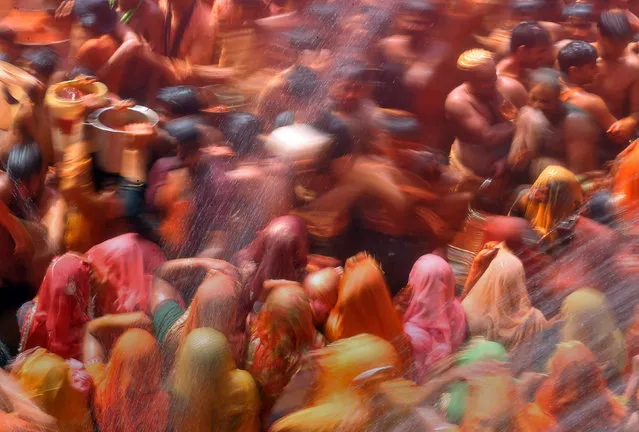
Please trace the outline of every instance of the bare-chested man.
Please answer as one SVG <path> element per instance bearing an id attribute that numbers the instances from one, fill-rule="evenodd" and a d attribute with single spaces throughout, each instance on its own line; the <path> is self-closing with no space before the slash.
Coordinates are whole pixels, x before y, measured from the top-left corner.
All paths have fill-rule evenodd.
<path id="1" fill-rule="evenodd" d="M 525 86 L 527 86 L 528 75 L 530 71 L 545 66 L 551 66 L 554 61 L 552 54 L 552 45 L 550 36 L 548 32 L 536 22 L 528 21 L 519 24 L 512 30 L 510 44 L 510 55 L 503 59 L 497 66 L 497 73 L 501 76 L 505 76 L 516 79 Z"/>
<path id="2" fill-rule="evenodd" d="M 565 7 L 563 13 L 563 20 L 562 25 L 561 40 L 555 43 L 555 51 L 558 52 L 569 43 L 576 40 L 592 43 L 596 41 L 597 35 L 596 23 L 593 5 L 586 3 L 575 3 Z"/>
<path id="3" fill-rule="evenodd" d="M 456 139 L 451 150 L 451 167 L 467 175 L 483 178 L 501 176 L 505 166 L 505 159 L 509 151 L 515 128 L 513 121 L 517 110 L 525 105 L 527 100 L 526 91 L 522 84 L 511 78 L 497 75 L 494 59 L 490 52 L 483 50 L 470 50 L 459 56 L 458 67 L 465 75 L 466 81 L 449 94 L 445 106 L 447 117 L 452 123 L 456 132 Z"/>
<path id="4" fill-rule="evenodd" d="M 603 99 L 597 95 L 587 91 L 584 87 L 591 85 L 599 72 L 597 62 L 598 54 L 593 45 L 583 41 L 573 41 L 560 50 L 558 57 L 559 67 L 563 74 L 561 100 L 582 109 L 589 114 L 609 139 L 620 145 L 625 145 L 633 137 L 636 130 L 636 123 L 632 117 L 626 117 L 619 120 L 611 113 Z M 619 153 L 619 147 L 615 153 Z"/>
<path id="5" fill-rule="evenodd" d="M 596 45 L 600 56 L 599 64 L 600 72 L 591 89 L 605 101 L 612 115 L 619 119 L 631 117 L 635 122 L 634 127 L 639 119 L 639 60 L 635 54 L 628 50 L 628 45 L 632 40 L 633 32 L 625 13 L 618 11 L 603 11 L 600 16 L 598 22 L 599 39 Z M 609 132 L 616 134 L 623 132 L 622 128 L 623 124 L 618 124 Z"/>

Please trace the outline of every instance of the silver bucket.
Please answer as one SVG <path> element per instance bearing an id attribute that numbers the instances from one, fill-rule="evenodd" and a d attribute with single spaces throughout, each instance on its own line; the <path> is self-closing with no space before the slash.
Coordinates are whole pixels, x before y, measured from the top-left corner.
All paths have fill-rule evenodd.
<path id="1" fill-rule="evenodd" d="M 116 174 L 120 173 L 123 149 L 132 144 L 132 140 L 136 139 L 136 135 L 117 129 L 131 123 L 142 122 L 148 122 L 156 128 L 160 117 L 152 110 L 143 106 L 137 105 L 125 110 L 115 110 L 110 107 L 99 109 L 90 114 L 87 120 L 88 130 L 88 137 L 96 154 L 96 162 L 99 167 L 106 172 Z"/>

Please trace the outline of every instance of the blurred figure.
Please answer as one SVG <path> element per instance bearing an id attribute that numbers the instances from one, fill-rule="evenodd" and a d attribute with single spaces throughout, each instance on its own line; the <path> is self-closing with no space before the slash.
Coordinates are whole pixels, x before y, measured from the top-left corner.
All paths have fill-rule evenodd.
<path id="1" fill-rule="evenodd" d="M 305 278 L 303 286 L 309 298 L 313 315 L 313 320 L 315 325 L 322 329 L 328 318 L 330 312 L 337 303 L 338 295 L 338 289 L 343 269 L 338 269 L 329 267 L 310 274 Z"/>
<path id="2" fill-rule="evenodd" d="M 497 70 L 498 75 L 512 78 L 517 80 L 526 87 L 528 86 L 528 75 L 531 71 L 541 67 L 549 67 L 553 65 L 554 61 L 554 57 L 552 53 L 552 43 L 549 33 L 536 22 L 530 21 L 518 24 L 512 31 L 510 43 L 510 55 L 498 63 Z"/>
<path id="3" fill-rule="evenodd" d="M 562 33 L 563 39 L 555 44 L 555 48 L 558 52 L 566 45 L 572 41 L 582 41 L 592 43 L 597 40 L 596 19 L 593 7 L 589 2 L 576 2 L 565 6 L 563 12 Z"/>
<path id="4" fill-rule="evenodd" d="M 0 373 L 0 398 L 3 402 L 0 412 L 0 422 L 7 431 L 16 432 L 52 432 L 57 430 L 56 420 L 41 410 L 36 404 L 29 400 L 24 391 L 14 378 L 4 371 Z"/>
<path id="5" fill-rule="evenodd" d="M 176 432 L 206 432 L 211 430 L 256 432 L 260 430 L 259 416 L 260 400 L 258 390 L 252 377 L 245 371 L 236 368 L 226 339 L 221 333 L 209 328 L 200 328 L 192 331 L 186 338 L 177 355 L 174 375 L 169 391 L 171 403 L 169 430 Z M 210 387 L 203 388 L 202 383 L 210 383 Z"/>

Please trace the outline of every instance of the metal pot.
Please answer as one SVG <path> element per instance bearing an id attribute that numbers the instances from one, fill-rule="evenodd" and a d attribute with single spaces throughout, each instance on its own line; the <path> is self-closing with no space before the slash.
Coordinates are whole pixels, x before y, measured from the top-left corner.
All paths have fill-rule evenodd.
<path id="1" fill-rule="evenodd" d="M 101 169 L 109 173 L 120 173 L 123 149 L 134 144 L 134 140 L 139 139 L 136 135 L 117 129 L 131 123 L 148 122 L 156 128 L 159 121 L 159 115 L 152 110 L 143 106 L 137 105 L 129 109 L 123 110 L 115 110 L 110 107 L 99 109 L 90 114 L 87 120 L 88 129 L 87 134 L 96 155 L 96 162 Z"/>

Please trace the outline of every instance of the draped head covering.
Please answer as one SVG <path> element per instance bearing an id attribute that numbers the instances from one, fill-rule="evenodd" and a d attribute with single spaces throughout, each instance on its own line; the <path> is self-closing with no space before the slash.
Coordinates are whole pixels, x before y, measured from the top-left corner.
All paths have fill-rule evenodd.
<path id="1" fill-rule="evenodd" d="M 97 422 L 102 432 L 135 432 L 155 429 L 163 431 L 166 427 L 168 418 L 169 402 L 168 394 L 162 390 L 160 367 L 160 352 L 155 338 L 145 330 L 137 329 L 129 329 L 116 342 L 111 354 L 104 380 L 97 389 L 94 402 Z"/>
<path id="2" fill-rule="evenodd" d="M 278 286 L 270 292 L 258 314 L 250 336 L 248 370 L 260 386 L 264 401 L 265 409 L 269 409 L 299 368 L 301 359 L 305 353 L 319 346 L 316 330 L 313 324 L 312 313 L 308 297 L 302 288 L 294 284 Z"/>
<path id="3" fill-rule="evenodd" d="M 11 372 L 16 378 L 28 397 L 45 412 L 56 419 L 59 430 L 73 432 L 92 432 L 93 428 L 88 404 L 91 377 L 83 371 L 75 368 L 61 357 L 42 348 L 38 348 L 16 362 Z"/>
<path id="4" fill-rule="evenodd" d="M 534 229 L 542 236 L 549 236 L 549 240 L 555 240 L 556 235 L 550 233 L 556 224 L 573 215 L 582 204 L 584 199 L 580 183 L 572 172 L 560 166 L 548 166 L 538 177 L 525 200 L 524 211 L 525 216 L 531 223 Z"/>
<path id="5" fill-rule="evenodd" d="M 380 268 L 376 261 L 371 257 L 365 254 L 360 254 L 346 261 L 344 274 L 340 283 L 337 303 L 330 314 L 325 327 L 325 334 L 328 340 L 333 341 L 364 333 L 368 333 L 382 338 L 394 344 L 403 360 L 410 361 L 410 344 L 403 332 L 403 325 L 393 306 L 389 291 Z"/>
<path id="6" fill-rule="evenodd" d="M 626 353 L 623 335 L 617 326 L 615 318 L 603 293 L 591 288 L 586 288 L 578 290 L 566 297 L 561 306 L 561 316 L 563 323 L 561 334 L 561 340 L 565 342 L 572 341 L 580 341 L 593 352 L 600 366 L 605 368 L 612 374 L 623 372 L 626 361 Z"/>
<path id="7" fill-rule="evenodd" d="M 545 330 L 548 324 L 542 313 L 538 310 L 532 307 L 525 284 L 525 274 L 522 262 L 504 247 L 499 247 L 499 251 L 477 282 L 470 290 L 462 302 L 462 306 L 466 314 L 469 326 L 470 334 L 474 336 L 482 336 L 502 344 L 509 350 L 516 348 L 520 343 Z"/>
<path id="8" fill-rule="evenodd" d="M 258 392 L 252 377 L 247 372 L 236 369 L 228 343 L 223 334 L 211 328 L 200 328 L 192 331 L 186 338 L 178 353 L 170 392 L 171 396 L 171 416 L 172 430 L 178 432 L 209 432 L 213 430 L 225 431 L 236 430 L 256 431 L 260 429 L 257 419 L 260 405 Z"/>
<path id="9" fill-rule="evenodd" d="M 283 216 L 275 219 L 267 226 L 249 246 L 236 254 L 234 260 L 239 268 L 251 263 L 255 266 L 247 277 L 246 295 L 241 300 L 243 305 L 248 305 L 249 312 L 255 301 L 259 300 L 262 295 L 264 281 L 271 279 L 280 279 L 300 282 L 304 279 L 308 252 L 308 242 L 305 223 L 297 216 Z"/>
<path id="10" fill-rule="evenodd" d="M 474 48 L 476 49 L 471 49 L 464 52 L 458 57 L 457 64 L 457 68 L 461 71 L 472 71 L 488 65 L 494 65 L 494 54 L 484 49 Z"/>
<path id="11" fill-rule="evenodd" d="M 536 401 L 539 407 L 546 413 L 553 416 L 563 431 L 572 432 L 591 430 L 613 430 L 625 415 L 625 407 L 618 401 L 614 397 L 608 389 L 592 352 L 583 343 L 576 341 L 571 341 L 558 344 L 555 352 L 548 363 L 548 377 L 537 392 Z"/>
<path id="12" fill-rule="evenodd" d="M 90 265 L 82 256 L 68 253 L 54 259 L 48 268 L 38 293 L 37 301 L 25 319 L 21 329 L 21 351 L 35 347 L 43 347 L 64 358 L 80 358 L 82 341 L 84 334 L 84 325 L 92 319 Z"/>
<path id="13" fill-rule="evenodd" d="M 433 255 L 423 255 L 415 264 L 410 274 L 408 284 L 413 292 L 407 309 L 403 316 L 404 326 L 404 331 L 412 343 L 415 370 L 414 375 L 416 381 L 421 384 L 429 369 L 434 363 L 445 358 L 457 350 L 466 337 L 466 320 L 464 312 L 459 302 L 455 297 L 455 277 L 449 264 L 440 257 Z"/>
<path id="14" fill-rule="evenodd" d="M 6 372 L 0 370 L 0 426 L 4 432 L 53 432 L 57 430 L 56 422 L 54 418 L 46 414 L 31 401 L 28 398 L 19 384 Z"/>
<path id="15" fill-rule="evenodd" d="M 614 179 L 613 192 L 617 195 L 619 208 L 622 210 L 621 216 L 628 222 L 634 222 L 639 208 L 639 148 L 635 146 L 619 155 Z"/>
<path id="16" fill-rule="evenodd" d="M 165 261 L 165 256 L 158 246 L 136 234 L 124 234 L 101 243 L 90 249 L 86 254 L 87 258 L 92 265 L 97 282 L 104 287 L 100 303 L 96 306 L 100 315 L 111 313 L 124 313 L 138 311 L 149 313 L 149 299 L 153 273 L 157 267 Z"/>

